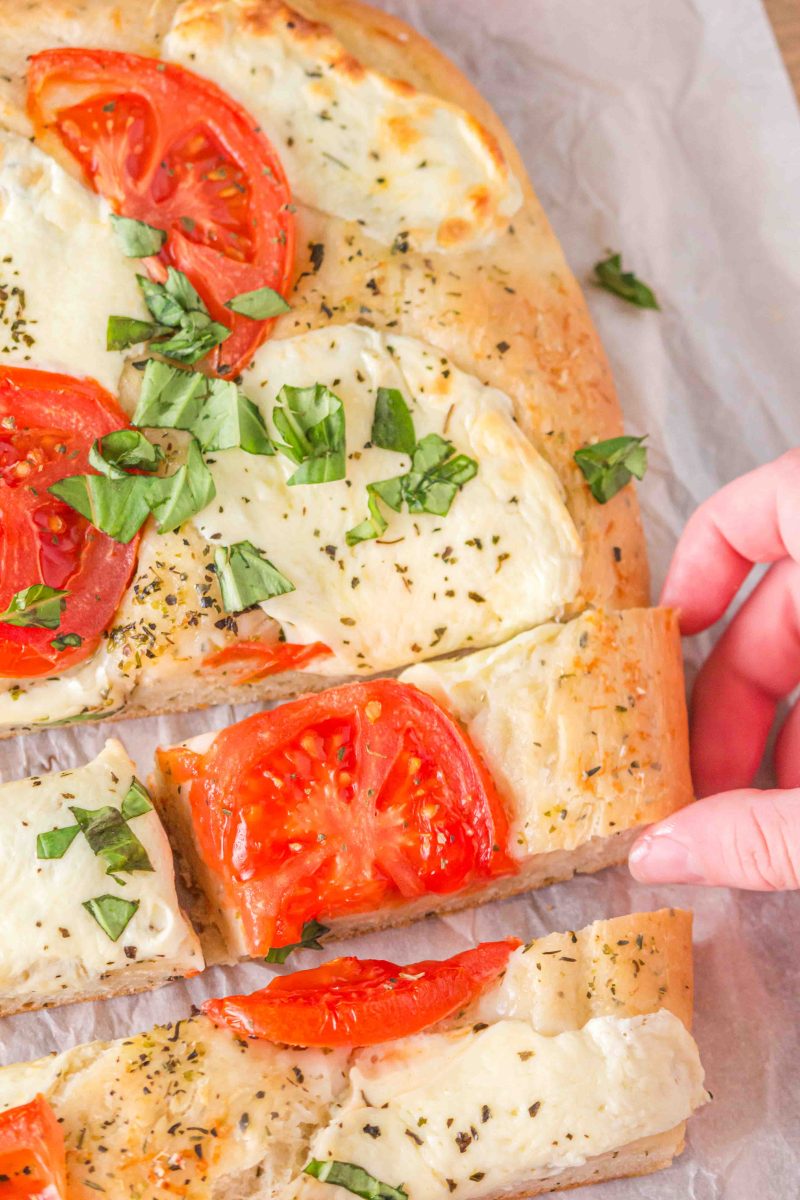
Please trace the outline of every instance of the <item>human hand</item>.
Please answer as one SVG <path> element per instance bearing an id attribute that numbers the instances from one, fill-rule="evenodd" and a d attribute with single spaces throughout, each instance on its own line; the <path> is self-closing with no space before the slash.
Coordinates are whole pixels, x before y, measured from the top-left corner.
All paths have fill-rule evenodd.
<path id="1" fill-rule="evenodd" d="M 763 890 L 800 888 L 800 703 L 792 709 L 781 728 L 775 748 L 776 790 L 762 791 L 749 787 L 759 766 L 779 701 L 800 684 L 800 448 L 733 481 L 699 507 L 688 523 L 674 555 L 660 601 L 679 610 L 682 634 L 690 636 L 707 628 L 722 616 L 755 563 L 773 564 L 731 622 L 700 671 L 693 692 L 691 708 L 692 773 L 697 795 L 704 798 L 644 831 L 632 847 L 629 862 L 633 876 L 643 882 L 699 883 Z"/>

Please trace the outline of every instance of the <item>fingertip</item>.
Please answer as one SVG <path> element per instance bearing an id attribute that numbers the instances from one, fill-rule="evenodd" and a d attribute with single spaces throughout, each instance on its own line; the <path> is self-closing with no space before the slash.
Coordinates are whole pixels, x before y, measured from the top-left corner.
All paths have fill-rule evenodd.
<path id="1" fill-rule="evenodd" d="M 694 884 L 705 882 L 691 847 L 675 836 L 671 825 L 653 827 L 638 837 L 629 854 L 629 869 L 636 880 L 643 883 L 671 883 Z"/>

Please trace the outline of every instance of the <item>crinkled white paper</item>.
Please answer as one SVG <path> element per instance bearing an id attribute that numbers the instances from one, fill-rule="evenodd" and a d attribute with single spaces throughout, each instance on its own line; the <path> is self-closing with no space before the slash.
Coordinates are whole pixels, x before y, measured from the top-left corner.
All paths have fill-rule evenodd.
<path id="1" fill-rule="evenodd" d="M 427 0 L 383 0 L 450 53 L 493 103 L 515 138 L 573 268 L 582 281 L 606 250 L 616 250 L 657 292 L 663 312 L 641 312 L 590 286 L 589 300 L 614 368 L 629 431 L 650 433 L 651 470 L 640 489 L 657 588 L 682 524 L 695 505 L 725 481 L 800 442 L 800 119 L 765 14 L 756 0 Z M 651 1177 L 599 1186 L 590 1195 L 601 1200 L 797 1200 L 800 1184 L 800 897 L 636 886 L 622 868 L 405 931 L 365 937 L 347 949 L 402 961 L 453 953 L 482 938 L 579 927 L 595 918 L 674 903 L 694 907 L 696 915 L 696 1031 L 715 1101 L 691 1122 L 688 1151 L 673 1169 Z M 207 975 L 145 996 L 8 1019 L 0 1027 L 2 1061 L 16 1061 L 96 1037 L 118 1036 L 185 1013 L 190 1002 L 229 990 L 246 990 L 266 982 L 267 969 L 251 966 Z M 97 752 L 108 732 L 122 736 L 146 776 L 154 747 L 232 720 L 233 709 L 46 733 L 0 745 L 0 769 L 4 780 L 82 762 Z M 691 669 L 707 649 L 707 641 L 686 647 Z M 306 952 L 295 964 L 309 966 L 319 958 Z"/>

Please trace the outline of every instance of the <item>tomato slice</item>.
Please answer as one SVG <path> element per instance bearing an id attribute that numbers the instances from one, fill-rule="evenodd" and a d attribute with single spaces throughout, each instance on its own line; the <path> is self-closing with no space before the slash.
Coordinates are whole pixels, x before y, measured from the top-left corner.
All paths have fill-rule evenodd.
<path id="1" fill-rule="evenodd" d="M 301 669 L 316 659 L 332 655 L 332 650 L 322 643 L 299 644 L 280 642 L 270 644 L 253 640 L 240 642 L 207 656 L 201 665 L 216 668 L 241 662 L 247 668 L 236 680 L 236 684 L 243 684 L 261 679 L 276 673 Z"/>
<path id="2" fill-rule="evenodd" d="M 317 968 L 274 978 L 266 987 L 250 995 L 207 1000 L 201 1008 L 216 1024 L 225 1025 L 248 1037 L 304 1046 L 361 1046 L 372 1045 L 415 1034 L 463 1008 L 494 982 L 506 967 L 511 951 L 522 943 L 512 938 L 484 944 L 443 961 L 429 960 L 403 966 L 381 960 L 360 960 L 354 957 L 337 958 Z"/>
<path id="3" fill-rule="evenodd" d="M 205 301 L 213 318 L 231 328 L 231 336 L 213 351 L 207 363 L 220 375 L 237 375 L 249 361 L 274 324 L 234 314 L 223 306 L 233 296 L 266 286 L 284 294 L 293 265 L 294 223 L 289 187 L 276 151 L 251 117 L 218 87 L 177 65 L 130 54 L 104 50 L 60 49 L 35 54 L 30 58 L 28 104 L 37 131 L 53 130 L 79 163 L 89 184 L 109 201 L 115 211 L 165 230 L 169 236 L 159 255 L 146 261 L 151 277 L 163 282 L 168 264 L 185 273 Z"/>
<path id="4" fill-rule="evenodd" d="M 58 630 L 0 624 L 0 677 L 22 678 L 63 671 L 92 655 L 115 612 L 135 566 L 138 538 L 124 546 L 94 528 L 85 518 L 47 492 L 48 487 L 66 476 L 89 472 L 88 453 L 94 440 L 127 425 L 127 419 L 112 397 L 97 382 L 48 372 L 2 366 L 0 370 L 0 612 L 6 610 L 14 594 L 38 582 L 69 592 Z M 59 633 L 77 633 L 82 644 L 59 651 L 51 645 Z"/>
<path id="5" fill-rule="evenodd" d="M 430 696 L 394 679 L 358 682 L 309 696 L 253 716 L 219 733 L 204 757 L 183 749 L 159 751 L 162 766 L 189 783 L 189 796 L 200 854 L 221 882 L 231 904 L 240 912 L 249 950 L 254 956 L 300 940 L 304 922 L 369 911 L 421 895 L 452 893 L 517 869 L 506 851 L 508 831 L 504 810 L 481 759 L 459 727 Z"/>
<path id="6" fill-rule="evenodd" d="M 62 1130 L 50 1105 L 43 1096 L 39 1095 L 27 1104 L 7 1110 L 0 1114 L 0 1200 L 66 1200 L 67 1194 L 64 1138 Z"/>

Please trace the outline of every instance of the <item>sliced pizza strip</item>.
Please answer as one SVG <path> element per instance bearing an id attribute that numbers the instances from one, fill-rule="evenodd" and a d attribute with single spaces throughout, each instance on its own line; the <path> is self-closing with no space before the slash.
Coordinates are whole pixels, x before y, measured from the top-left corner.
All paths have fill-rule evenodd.
<path id="1" fill-rule="evenodd" d="M 564 625 L 545 625 L 491 650 L 411 669 L 397 679 L 363 681 L 305 697 L 221 730 L 159 751 L 154 793 L 194 899 L 193 914 L 209 958 L 228 961 L 267 954 L 279 962 L 294 948 L 319 945 L 319 939 L 403 923 L 433 911 L 447 911 L 518 892 L 623 861 L 637 830 L 692 800 L 677 623 L 673 613 L 657 609 L 605 614 L 593 611 Z"/>
<path id="2" fill-rule="evenodd" d="M 3 850 L 0 878 L 6 907 L 13 919 L 0 922 L 0 1010 L 2 1014 L 79 1000 L 150 989 L 176 976 L 194 975 L 205 966 L 199 942 L 178 904 L 169 842 L 144 786 L 135 778 L 134 765 L 119 742 L 110 740 L 97 758 L 84 767 L 0 785 L 0 825 Z"/>
<path id="3" fill-rule="evenodd" d="M 78 1047 L 50 1058 L 0 1069 L 0 1109 L 18 1109 L 41 1095 L 64 1131 L 69 1200 L 88 1200 L 99 1192 L 114 1200 L 179 1193 L 187 1200 L 239 1193 L 321 1199 L 349 1193 L 405 1200 L 445 1200 L 454 1193 L 478 1200 L 503 1192 L 523 1197 L 581 1182 L 649 1172 L 667 1165 L 683 1146 L 685 1120 L 707 1100 L 699 1054 L 691 1035 L 691 917 L 668 910 L 619 918 L 519 946 L 515 940 L 484 944 L 446 960 L 406 964 L 345 958 L 273 981 L 258 993 L 206 1002 L 205 1013 L 124 1040 Z"/>

